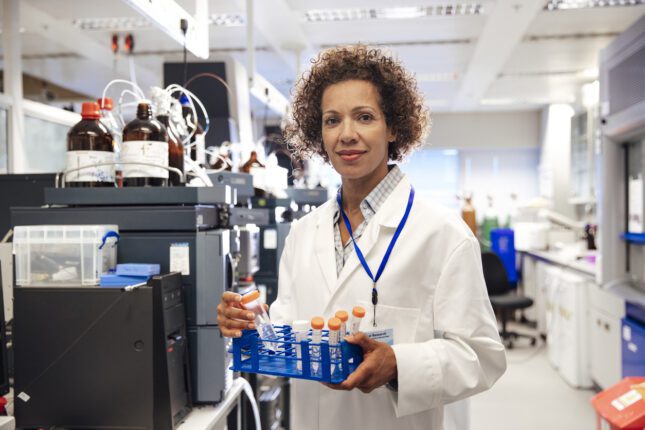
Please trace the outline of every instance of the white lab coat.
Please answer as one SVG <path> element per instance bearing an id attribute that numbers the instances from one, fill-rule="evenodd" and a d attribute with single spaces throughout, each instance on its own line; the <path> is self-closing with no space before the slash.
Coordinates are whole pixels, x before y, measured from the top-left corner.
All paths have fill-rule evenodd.
<path id="1" fill-rule="evenodd" d="M 443 429 L 443 405 L 488 389 L 505 372 L 506 364 L 504 348 L 499 339 L 496 322 L 487 294 L 482 272 L 480 250 L 477 241 L 468 228 L 456 215 L 417 196 L 406 224 L 378 283 L 379 300 L 376 319 L 379 328 L 393 328 L 398 377 L 398 393 L 381 386 L 367 395 L 356 389 L 350 392 L 332 390 L 317 382 L 292 379 L 291 423 L 294 430 L 389 429 Z M 361 325 L 362 332 L 372 329 L 371 281 L 353 252 L 338 277 L 336 271 L 333 224 L 335 201 L 331 200 L 292 225 L 280 262 L 278 299 L 272 304 L 270 313 L 273 321 L 286 323 L 319 315 L 328 320 L 340 308 L 349 311 L 358 304 L 368 311 Z M 403 179 L 370 221 L 358 243 L 371 269 L 375 273 L 405 210 L 410 188 L 408 180 Z"/>

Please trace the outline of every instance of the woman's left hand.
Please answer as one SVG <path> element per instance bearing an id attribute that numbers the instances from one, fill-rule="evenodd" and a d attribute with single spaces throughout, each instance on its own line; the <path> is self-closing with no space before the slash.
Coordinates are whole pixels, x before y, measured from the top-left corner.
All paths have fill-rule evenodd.
<path id="1" fill-rule="evenodd" d="M 389 382 L 397 377 L 397 366 L 395 353 L 391 347 L 385 343 L 373 340 L 363 333 L 360 332 L 355 335 L 351 335 L 344 338 L 347 342 L 361 346 L 364 353 L 363 361 L 354 372 L 351 373 L 346 380 L 339 384 L 324 384 L 330 388 L 338 390 L 350 390 L 357 388 L 365 393 L 369 393 L 373 390 Z"/>

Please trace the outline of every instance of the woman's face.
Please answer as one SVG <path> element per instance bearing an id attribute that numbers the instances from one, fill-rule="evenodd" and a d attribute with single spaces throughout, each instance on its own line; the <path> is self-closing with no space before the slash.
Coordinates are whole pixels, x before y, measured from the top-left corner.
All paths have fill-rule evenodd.
<path id="1" fill-rule="evenodd" d="M 324 148 L 334 169 L 340 174 L 343 179 L 370 179 L 381 180 L 387 173 L 388 149 L 388 143 L 396 139 L 386 124 L 385 117 L 379 105 L 380 97 L 377 89 L 371 82 L 360 80 L 349 80 L 330 85 L 324 90 L 322 98 L 322 135 Z"/>

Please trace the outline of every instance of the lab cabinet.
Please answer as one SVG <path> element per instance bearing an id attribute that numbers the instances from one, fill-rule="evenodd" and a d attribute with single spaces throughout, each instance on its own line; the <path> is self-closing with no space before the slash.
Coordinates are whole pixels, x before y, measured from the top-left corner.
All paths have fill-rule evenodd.
<path id="1" fill-rule="evenodd" d="M 604 290 L 595 284 L 590 284 L 590 309 L 589 318 L 590 348 L 590 369 L 592 381 L 603 389 L 607 389 L 621 380 L 621 320 L 625 314 L 625 304 L 623 299 Z"/>
<path id="2" fill-rule="evenodd" d="M 622 321 L 622 377 L 635 376 L 641 376 L 645 375 L 645 326 L 639 322 L 625 317 Z"/>
<path id="3" fill-rule="evenodd" d="M 572 386 L 582 388 L 591 387 L 591 381 L 589 367 L 588 314 L 590 281 L 585 277 L 559 267 L 552 266 L 547 269 L 544 286 L 545 294 L 546 322 L 548 358 L 553 367 L 557 369 L 564 380 Z"/>

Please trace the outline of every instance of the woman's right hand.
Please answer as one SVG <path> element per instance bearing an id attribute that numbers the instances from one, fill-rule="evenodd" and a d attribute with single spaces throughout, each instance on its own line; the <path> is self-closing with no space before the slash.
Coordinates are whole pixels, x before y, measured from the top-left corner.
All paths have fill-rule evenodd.
<path id="1" fill-rule="evenodd" d="M 221 301 L 217 307 L 217 319 L 222 335 L 226 337 L 241 337 L 243 329 L 256 329 L 254 321 L 255 317 L 253 312 L 244 309 L 241 303 L 241 295 L 231 292 L 224 292 Z"/>

